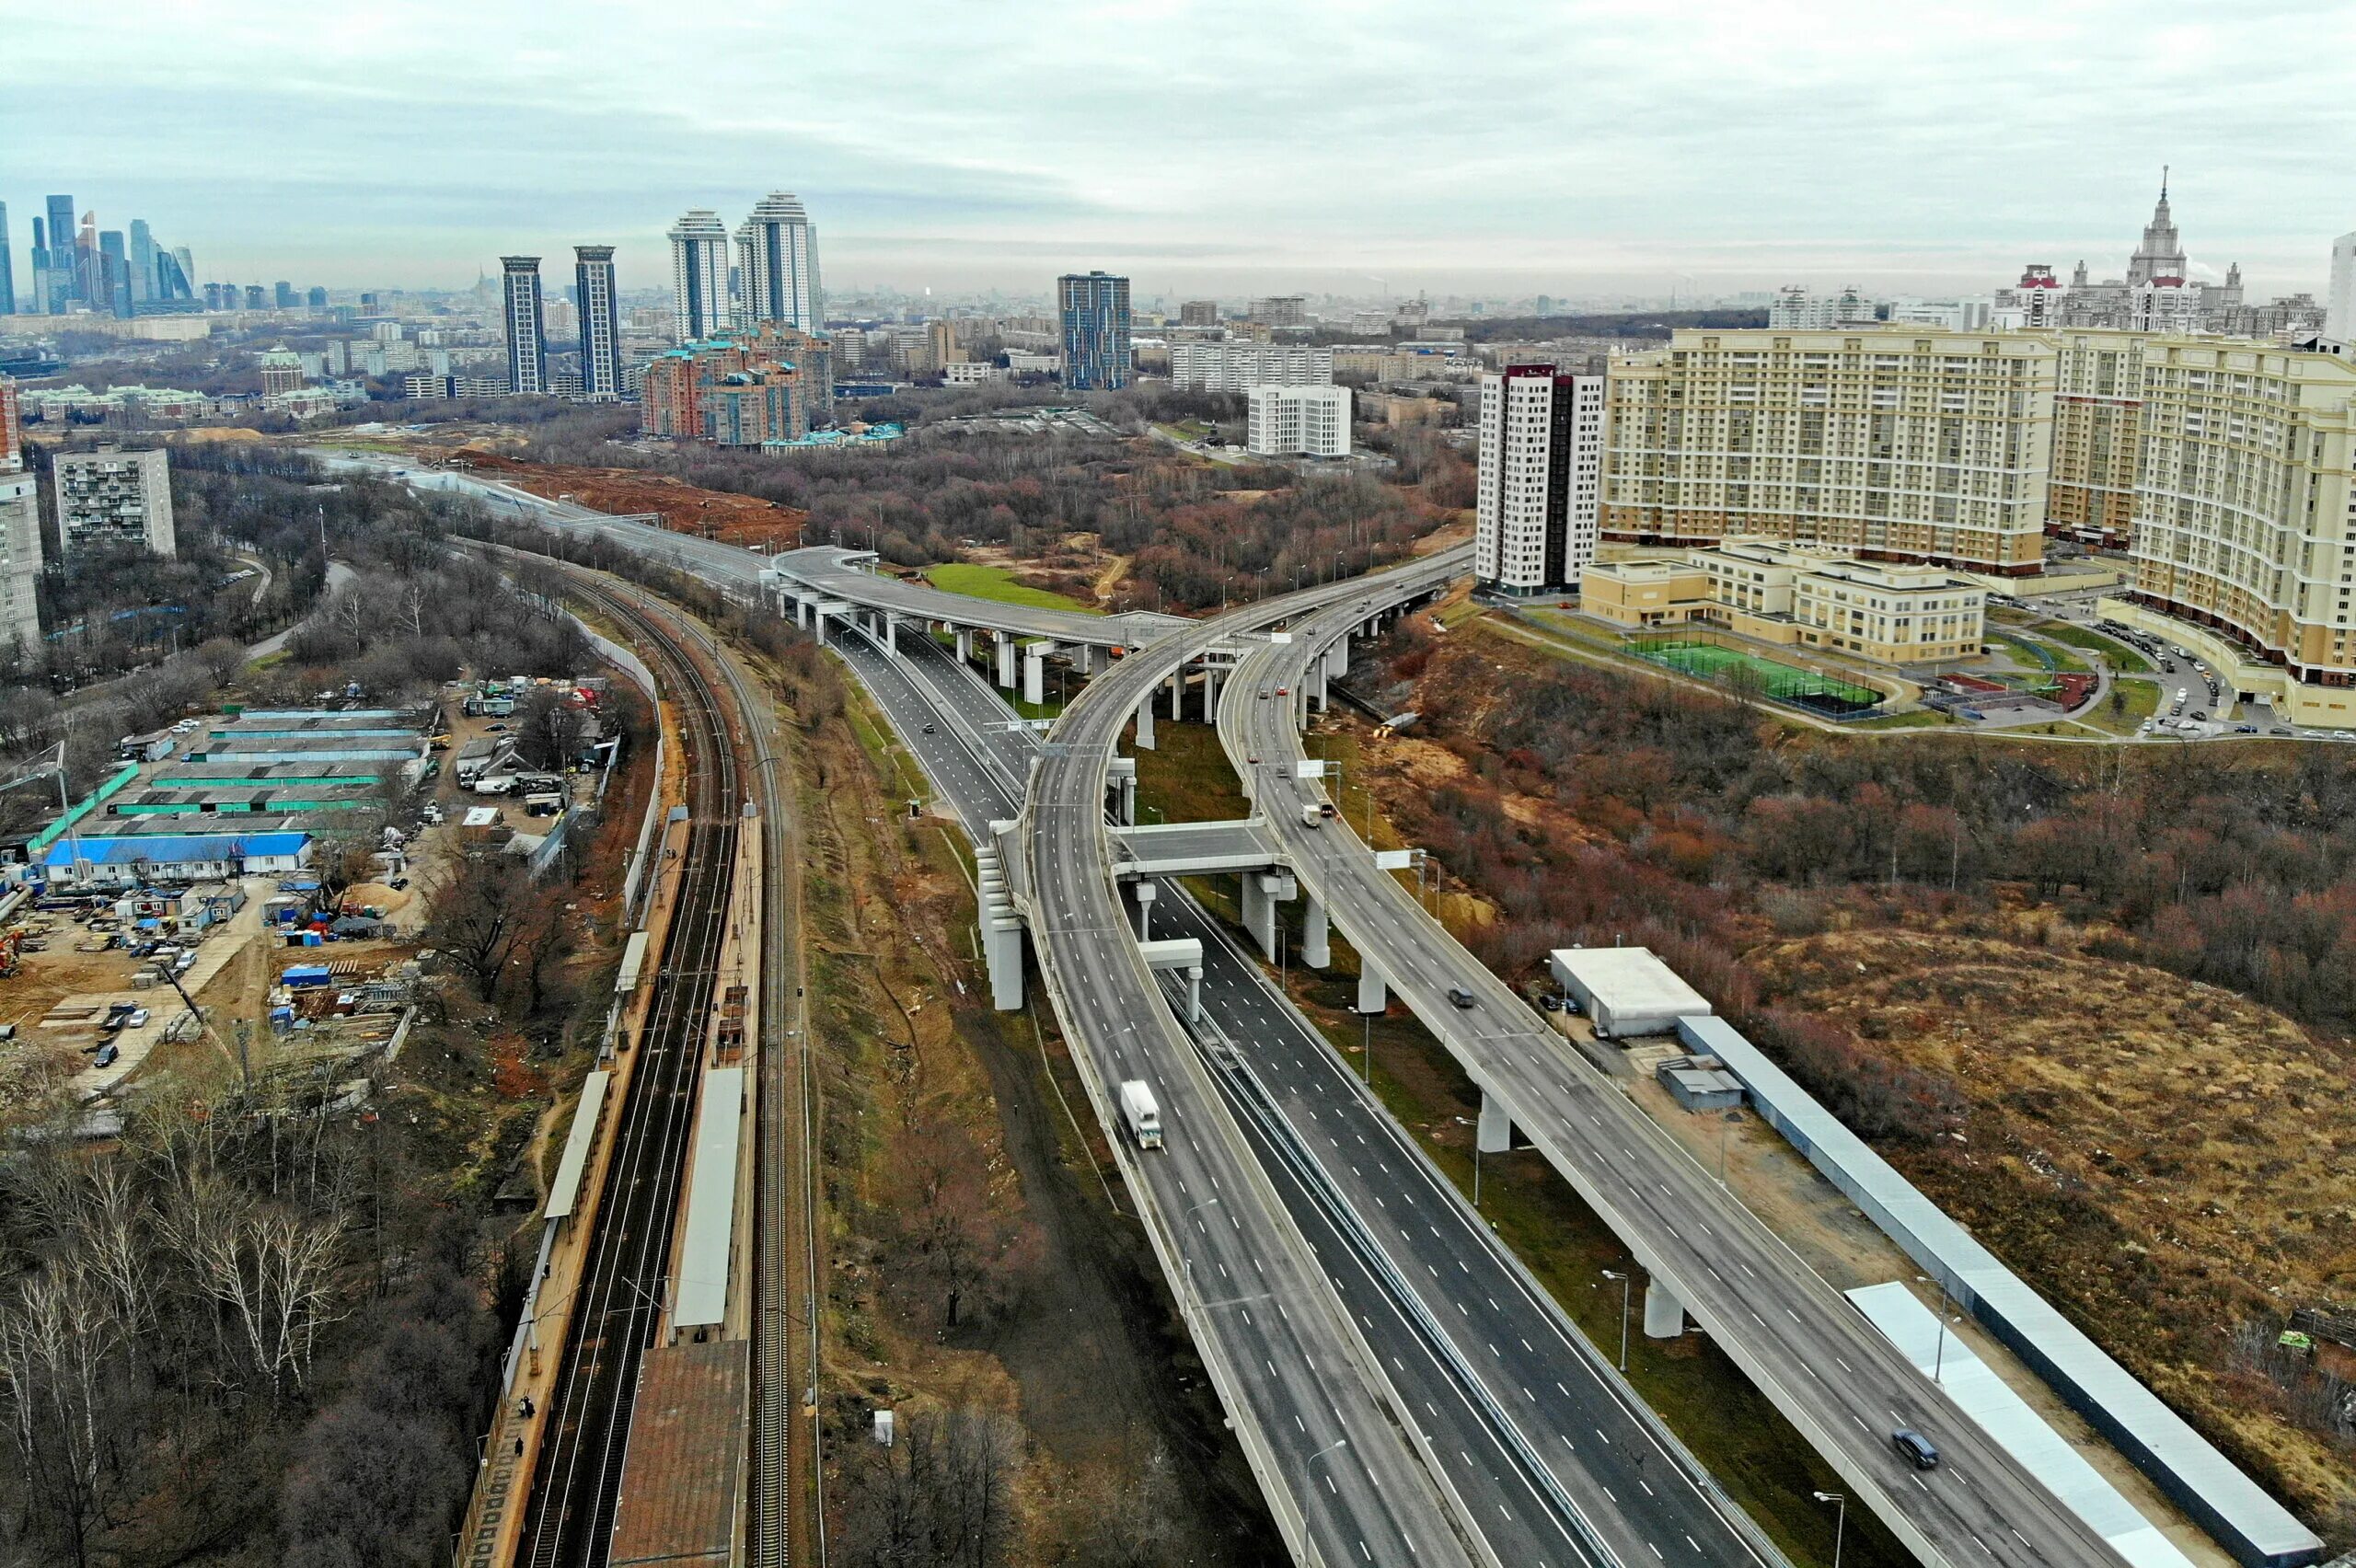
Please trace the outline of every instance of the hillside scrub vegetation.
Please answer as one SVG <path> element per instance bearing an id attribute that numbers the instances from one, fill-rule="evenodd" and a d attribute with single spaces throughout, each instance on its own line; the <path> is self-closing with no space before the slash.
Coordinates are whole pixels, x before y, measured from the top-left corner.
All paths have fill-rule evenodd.
<path id="1" fill-rule="evenodd" d="M 2337 1176 L 2356 1008 L 2356 771 L 2330 747 L 2066 748 L 1947 737 L 1851 738 L 1799 729 L 1747 702 L 1597 665 L 1546 659 L 1472 626 L 1444 637 L 1411 617 L 1353 671 L 1356 688 L 1422 715 L 1412 735 L 1372 743 L 1372 770 L 1400 828 L 1497 912 L 1460 933 L 1500 974 L 1536 984 L 1550 948 L 1623 942 L 1650 946 L 1855 1130 L 1986 1223 L 1977 1232 L 2250 1467 L 2338 1534 L 2356 1533 L 2356 1401 L 2330 1366 L 2285 1366 L 2270 1346 L 2291 1306 L 2349 1309 L 2356 1208 Z M 2119 1198 L 2124 1182 L 2182 1196 L 2175 1228 Z M 1945 945 L 1924 953 L 1880 932 L 1934 933 Z"/>

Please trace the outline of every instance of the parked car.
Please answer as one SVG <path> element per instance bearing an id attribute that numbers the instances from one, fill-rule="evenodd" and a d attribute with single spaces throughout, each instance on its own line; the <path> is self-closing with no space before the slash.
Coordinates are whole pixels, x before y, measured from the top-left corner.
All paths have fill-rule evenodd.
<path id="1" fill-rule="evenodd" d="M 144 1027 L 151 1020 L 152 1014 L 150 1009 L 145 1008 L 137 1008 L 128 1014 L 125 1020 L 125 1027 L 134 1029 Z"/>
<path id="2" fill-rule="evenodd" d="M 116 1044 L 110 1043 L 104 1045 L 97 1052 L 93 1066 L 102 1068 L 110 1066 L 119 1058 L 120 1051 Z"/>

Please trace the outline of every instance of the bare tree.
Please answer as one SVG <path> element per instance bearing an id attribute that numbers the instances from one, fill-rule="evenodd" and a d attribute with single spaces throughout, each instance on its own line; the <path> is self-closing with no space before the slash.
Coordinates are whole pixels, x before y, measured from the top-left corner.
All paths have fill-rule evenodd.
<path id="1" fill-rule="evenodd" d="M 488 1004 L 496 995 L 502 974 L 531 930 L 533 891 L 525 868 L 513 857 L 473 856 L 460 859 L 433 889 L 428 928 L 431 942 L 473 977 L 478 998 Z"/>
<path id="2" fill-rule="evenodd" d="M 105 1406 L 110 1359 L 121 1342 L 121 1325 L 110 1309 L 106 1290 L 68 1258 L 29 1276 L 14 1299 L 0 1303 L 0 1397 L 6 1404 L 9 1439 L 17 1451 L 27 1500 L 66 1560 L 81 1568 L 90 1562 L 94 1533 L 104 1519 L 112 1469 Z"/>

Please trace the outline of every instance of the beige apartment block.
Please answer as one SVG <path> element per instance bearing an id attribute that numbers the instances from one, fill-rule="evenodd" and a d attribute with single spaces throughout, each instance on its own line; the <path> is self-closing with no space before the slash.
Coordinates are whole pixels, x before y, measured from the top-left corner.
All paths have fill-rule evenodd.
<path id="1" fill-rule="evenodd" d="M 1975 657 L 1982 651 L 1986 591 L 1977 583 L 1934 566 L 1862 560 L 1761 539 L 1736 539 L 1672 558 L 1600 562 L 1588 568 L 1582 578 L 1582 607 L 1587 613 L 1633 630 L 1691 625 L 1711 626 L 1768 644 L 1838 651 L 1884 665 L 1916 665 Z"/>
<path id="2" fill-rule="evenodd" d="M 1680 329 L 1666 350 L 1614 361 L 1610 371 L 1610 425 L 1601 522 L 1604 537 L 1642 543 L 1702 545 L 1752 535 L 1877 560 L 1919 561 L 2006 576 L 2033 574 L 2040 564 L 2053 425 L 2056 348 L 2044 335 L 1996 332 L 1966 333 L 1912 328 L 1811 331 Z"/>
<path id="3" fill-rule="evenodd" d="M 2050 533 L 2096 545 L 2122 548 L 2129 541 L 2133 511 L 2142 404 L 2142 360 L 2149 334 L 2120 330 L 2058 329 L 2048 332 L 2057 347 L 2053 432 L 2046 520 Z"/>
<path id="4" fill-rule="evenodd" d="M 2356 366 L 2334 355 L 2209 339 L 2153 338 L 2142 347 L 2139 465 L 2132 517 L 2131 603 L 2211 628 L 2282 674 L 2280 694 L 2306 722 L 2349 724 L 2350 688 L 2356 686 L 2356 501 L 2350 466 L 2356 463 Z"/>

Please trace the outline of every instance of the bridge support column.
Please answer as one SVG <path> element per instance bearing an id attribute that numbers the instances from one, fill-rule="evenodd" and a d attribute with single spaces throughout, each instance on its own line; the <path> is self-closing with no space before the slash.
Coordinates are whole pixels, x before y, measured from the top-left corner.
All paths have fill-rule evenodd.
<path id="1" fill-rule="evenodd" d="M 806 629 L 808 625 L 807 614 L 809 606 L 809 600 L 801 594 L 797 593 L 793 594 L 795 623 L 798 628 Z"/>
<path id="2" fill-rule="evenodd" d="M 973 658 L 974 640 L 972 629 L 960 628 L 954 629 L 956 657 L 960 663 L 970 663 Z"/>
<path id="3" fill-rule="evenodd" d="M 1154 735 L 1154 696 L 1149 691 L 1137 710 L 1135 745 L 1141 750 L 1156 749 Z"/>
<path id="4" fill-rule="evenodd" d="M 1131 892 L 1137 909 L 1136 918 L 1137 937 L 1140 942 L 1151 940 L 1150 928 L 1150 914 L 1152 905 L 1158 895 L 1157 886 L 1149 881 L 1140 880 L 1131 884 Z"/>
<path id="5" fill-rule="evenodd" d="M 1657 1339 L 1671 1339 L 1679 1337 L 1684 1332 L 1685 1314 L 1681 1301 L 1656 1277 L 1648 1279 L 1645 1295 L 1643 1331 L 1647 1337 Z"/>
<path id="6" fill-rule="evenodd" d="M 897 657 L 896 637 L 899 617 L 886 611 L 884 615 L 884 641 L 887 654 Z"/>
<path id="7" fill-rule="evenodd" d="M 985 918 L 983 932 L 985 953 L 995 1009 L 1011 1012 L 1023 1008 L 1022 929 L 1020 920 L 1010 916 Z"/>
<path id="8" fill-rule="evenodd" d="M 1329 966 L 1332 963 L 1327 909 L 1323 902 L 1313 896 L 1307 899 L 1302 942 L 1302 963 L 1305 967 L 1322 969 Z"/>
<path id="9" fill-rule="evenodd" d="M 1476 1132 L 1476 1147 L 1483 1153 L 1504 1152 L 1511 1148 L 1512 1124 L 1503 1103 L 1495 1100 L 1484 1089 Z"/>
<path id="10" fill-rule="evenodd" d="M 1202 1016 L 1201 988 L 1204 971 L 1200 965 L 1187 967 L 1186 973 L 1187 987 L 1187 1014 L 1189 1022 L 1199 1023 Z"/>
<path id="11" fill-rule="evenodd" d="M 1123 825 L 1135 825 L 1137 811 L 1137 779 L 1133 772 L 1117 780 L 1118 801 L 1116 811 L 1117 818 Z"/>
<path id="12" fill-rule="evenodd" d="M 1388 1000 L 1387 986 L 1383 975 L 1362 952 L 1360 956 L 1361 973 L 1358 986 L 1356 1010 L 1363 1014 L 1381 1014 L 1387 1011 Z"/>
<path id="13" fill-rule="evenodd" d="M 1085 677 L 1093 675 L 1096 651 L 1093 645 L 1083 643 L 1071 651 L 1070 656 L 1080 675 Z"/>
<path id="14" fill-rule="evenodd" d="M 1031 643 L 1022 650 L 1023 698 L 1028 704 L 1038 705 L 1044 702 L 1044 664 L 1046 654 L 1053 650 L 1053 644 Z"/>
<path id="15" fill-rule="evenodd" d="M 1219 671 L 1214 666 L 1206 665 L 1203 672 L 1203 683 L 1201 696 L 1201 718 L 1205 724 L 1215 724 L 1217 718 L 1219 678 Z"/>
<path id="16" fill-rule="evenodd" d="M 1346 632 L 1329 647 L 1324 657 L 1324 667 L 1326 674 L 1331 678 L 1338 678 L 1346 673 L 1349 662 L 1349 640 Z"/>
<path id="17" fill-rule="evenodd" d="M 1011 689 L 1016 686 L 1016 646 L 1012 638 L 1004 632 L 996 632 L 996 682 L 1001 688 Z"/>
<path id="18" fill-rule="evenodd" d="M 1244 923 L 1269 962 L 1276 962 L 1278 954 L 1276 905 L 1296 895 L 1298 884 L 1289 875 L 1280 872 L 1249 871 L 1242 873 L 1242 908 Z"/>
<path id="19" fill-rule="evenodd" d="M 1184 669 L 1183 665 L 1173 672 L 1170 679 L 1170 697 L 1171 717 L 1174 722 L 1183 720 L 1183 700 L 1184 686 Z"/>
<path id="20" fill-rule="evenodd" d="M 1325 663 L 1321 660 L 1313 665 L 1310 674 L 1307 695 L 1315 711 L 1322 713 L 1329 710 L 1328 676 Z"/>

